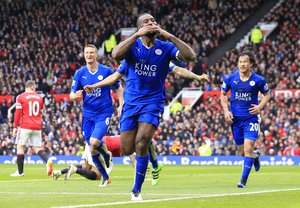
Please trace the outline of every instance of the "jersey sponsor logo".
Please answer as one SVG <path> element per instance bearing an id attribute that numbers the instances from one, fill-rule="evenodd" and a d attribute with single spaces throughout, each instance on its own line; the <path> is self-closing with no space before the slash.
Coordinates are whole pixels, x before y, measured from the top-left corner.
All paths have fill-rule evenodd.
<path id="1" fill-rule="evenodd" d="M 87 93 L 87 96 L 92 97 L 92 96 L 99 97 L 101 96 L 101 88 L 97 88 L 97 89 L 90 93 Z"/>
<path id="2" fill-rule="evenodd" d="M 252 93 L 245 93 L 239 92 L 235 92 L 235 99 L 242 101 L 250 101 L 252 96 Z"/>
<path id="3" fill-rule="evenodd" d="M 255 84 L 255 82 L 254 81 L 250 81 L 249 85 L 250 83 L 250 86 L 254 86 Z"/>
<path id="4" fill-rule="evenodd" d="M 155 52 L 156 55 L 161 55 L 162 54 L 162 50 L 160 49 L 156 49 Z"/>
<path id="5" fill-rule="evenodd" d="M 103 76 L 101 75 L 99 75 L 98 78 L 98 80 L 103 80 Z"/>
<path id="6" fill-rule="evenodd" d="M 150 76 L 148 77 L 156 76 L 157 65 L 153 65 L 147 64 L 144 63 L 144 59 L 143 61 L 142 59 L 140 63 L 135 63 L 135 73 L 136 73 L 141 76 Z"/>

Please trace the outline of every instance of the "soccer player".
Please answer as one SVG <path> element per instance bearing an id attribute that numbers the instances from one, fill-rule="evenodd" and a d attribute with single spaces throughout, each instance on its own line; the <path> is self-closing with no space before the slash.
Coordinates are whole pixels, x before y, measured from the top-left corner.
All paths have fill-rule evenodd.
<path id="1" fill-rule="evenodd" d="M 48 158 L 46 152 L 41 148 L 42 144 L 41 130 L 42 126 L 42 118 L 43 100 L 42 96 L 35 92 L 36 86 L 33 81 L 27 81 L 25 84 L 25 92 L 17 96 L 16 103 L 16 110 L 14 116 L 13 133 L 13 137 L 16 137 L 17 149 L 17 162 L 18 170 L 10 175 L 14 177 L 24 176 L 24 148 L 27 143 L 34 148 L 33 149 L 43 160 L 47 165 L 47 175 L 49 176 L 52 174 L 53 166 L 52 160 Z M 20 128 L 17 127 L 20 126 Z"/>
<path id="2" fill-rule="evenodd" d="M 231 124 L 234 139 L 240 155 L 244 156 L 244 161 L 242 175 L 240 182 L 236 186 L 240 188 L 245 188 L 253 163 L 257 172 L 260 169 L 259 156 L 254 154 L 254 150 L 255 142 L 258 138 L 259 120 L 259 114 L 270 98 L 270 91 L 265 79 L 265 78 L 251 71 L 251 68 L 254 63 L 254 55 L 250 52 L 242 52 L 238 57 L 238 70 L 235 72 L 226 76 L 222 85 L 221 97 L 220 97 L 225 116 L 225 120 Z M 226 94 L 231 89 L 230 107 Z M 258 102 L 258 94 L 260 91 L 263 95 L 262 101 Z"/>
<path id="3" fill-rule="evenodd" d="M 69 180 L 70 177 L 75 173 L 76 173 L 88 179 L 93 180 L 99 180 L 101 179 L 101 175 L 97 168 L 95 166 L 92 159 L 88 144 L 86 143 L 84 154 L 82 156 L 83 161 L 84 159 L 84 164 L 82 165 L 71 165 L 67 168 L 60 170 L 53 170 L 52 177 L 53 175 L 53 180 L 57 180 L 61 175 L 66 174 L 65 179 L 65 180 Z M 119 157 L 124 155 L 120 146 L 120 136 L 104 136 L 103 141 L 106 145 L 108 150 L 111 152 L 113 157 Z M 152 166 L 158 166 L 158 162 L 156 158 L 156 154 L 154 145 L 152 144 L 149 148 L 149 154 L 151 154 L 153 159 L 152 164 Z M 135 156 L 134 154 L 130 156 L 130 160 L 135 168 Z M 158 184 L 158 178 L 153 178 L 152 181 L 152 185 L 155 185 L 154 186 Z M 102 158 L 101 156 L 100 159 L 102 163 L 104 162 Z"/>
<path id="4" fill-rule="evenodd" d="M 120 120 L 121 142 L 121 146 L 125 155 L 129 155 L 136 151 L 136 166 L 135 181 L 131 196 L 131 200 L 142 200 L 141 194 L 141 188 L 144 181 L 149 159 L 148 149 L 154 133 L 159 124 L 160 117 L 164 110 L 165 94 L 164 82 L 169 68 L 169 64 L 172 60 L 195 61 L 195 55 L 192 49 L 185 43 L 171 34 L 159 27 L 153 16 L 146 12 L 138 17 L 137 21 L 138 31 L 130 37 L 116 46 L 113 50 L 112 57 L 118 60 L 125 59 L 125 61 L 117 71 L 117 72 L 108 79 L 104 81 L 100 82 L 93 86 L 88 86 L 85 88 L 88 92 L 115 81 L 126 74 L 126 85 L 124 93 L 124 103 Z M 158 33 L 171 42 L 164 42 L 155 38 Z M 122 67 L 126 63 L 129 67 Z"/>
<path id="5" fill-rule="evenodd" d="M 110 86 L 99 88 L 93 92 L 87 93 L 82 89 L 86 85 L 90 85 L 104 79 L 115 72 L 112 69 L 97 62 L 97 57 L 98 58 L 96 46 L 90 44 L 85 46 L 84 50 L 84 54 L 86 65 L 77 70 L 74 76 L 70 98 L 73 101 L 83 97 L 83 118 L 82 123 L 83 135 L 86 141 L 89 145 L 90 150 L 94 164 L 95 164 L 102 176 L 102 180 L 99 186 L 104 187 L 111 182 L 109 175 L 113 167 L 112 158 L 111 154 L 107 149 L 106 144 L 101 140 L 107 131 L 113 111 L 112 100 L 110 94 Z M 118 110 L 120 113 L 123 102 L 123 88 L 118 81 L 114 85 L 117 90 L 120 104 Z M 103 166 L 99 158 L 100 154 L 104 158 L 105 166 Z"/>
<path id="6" fill-rule="evenodd" d="M 61 175 L 66 174 L 64 180 L 69 180 L 70 177 L 75 173 L 76 173 L 90 180 L 99 180 L 101 179 L 101 175 L 99 171 L 96 167 L 93 161 L 90 151 L 88 143 L 86 143 L 84 152 L 82 156 L 83 161 L 84 159 L 84 164 L 82 165 L 76 165 L 76 166 L 72 164 L 67 168 L 60 170 L 53 170 L 52 177 L 53 175 L 53 180 L 57 180 Z M 105 163 L 101 156 L 99 159 L 103 166 L 106 165 L 103 163 Z"/>

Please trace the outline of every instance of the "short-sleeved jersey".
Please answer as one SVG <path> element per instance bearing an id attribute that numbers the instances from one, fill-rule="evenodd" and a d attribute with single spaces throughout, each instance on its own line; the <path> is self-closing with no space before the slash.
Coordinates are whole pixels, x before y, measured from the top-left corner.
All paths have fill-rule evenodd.
<path id="1" fill-rule="evenodd" d="M 16 110 L 20 110 L 21 111 L 19 123 L 21 128 L 25 129 L 36 130 L 41 130 L 42 118 L 43 100 L 42 96 L 38 94 L 35 92 L 25 92 L 17 96 L 16 103 Z"/>
<path id="2" fill-rule="evenodd" d="M 153 46 L 149 48 L 143 45 L 141 39 L 138 39 L 132 46 L 126 55 L 125 59 L 126 61 L 121 65 L 117 71 L 122 74 L 126 76 L 126 86 L 124 92 L 124 99 L 125 103 L 134 105 L 154 103 L 163 104 L 165 101 L 166 94 L 165 93 L 164 83 L 166 76 L 169 71 L 169 65 L 170 61 L 175 60 L 178 54 L 178 50 L 174 44 L 169 42 L 164 42 L 157 39 Z"/>
<path id="3" fill-rule="evenodd" d="M 91 93 L 87 93 L 83 91 L 83 116 L 88 117 L 92 117 L 102 115 L 104 116 L 111 115 L 113 111 L 112 100 L 110 94 L 110 90 L 111 90 L 110 86 L 106 86 L 97 89 Z M 101 64 L 98 64 L 98 68 L 96 71 L 92 72 L 88 70 L 87 66 L 84 66 L 78 70 L 76 72 L 73 79 L 72 88 L 72 92 L 76 93 L 75 92 L 79 90 L 83 90 L 84 86 L 88 85 L 92 85 L 104 79 L 115 72 L 110 68 Z M 117 88 L 119 88 L 121 82 L 117 82 L 113 85 Z"/>
<path id="4" fill-rule="evenodd" d="M 270 90 L 266 82 L 265 78 L 255 73 L 253 73 L 247 81 L 243 81 L 240 79 L 239 72 L 237 71 L 233 73 L 226 76 L 223 82 L 222 86 L 222 90 L 227 92 L 231 89 L 230 105 L 230 109 L 234 117 L 241 118 L 249 118 L 253 116 L 249 111 L 249 108 L 252 108 L 251 104 L 258 104 L 258 93 L 266 94 Z"/>

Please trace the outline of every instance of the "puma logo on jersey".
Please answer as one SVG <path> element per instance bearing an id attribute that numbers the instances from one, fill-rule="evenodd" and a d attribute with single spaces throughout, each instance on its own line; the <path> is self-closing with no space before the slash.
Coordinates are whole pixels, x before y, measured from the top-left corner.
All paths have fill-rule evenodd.
<path id="1" fill-rule="evenodd" d="M 138 51 L 139 53 L 141 49 L 137 47 L 136 48 Z"/>
<path id="2" fill-rule="evenodd" d="M 237 85 L 238 83 L 238 81 L 232 81 Z"/>
<path id="3" fill-rule="evenodd" d="M 87 79 L 87 77 L 86 76 L 82 76 L 83 79 Z"/>

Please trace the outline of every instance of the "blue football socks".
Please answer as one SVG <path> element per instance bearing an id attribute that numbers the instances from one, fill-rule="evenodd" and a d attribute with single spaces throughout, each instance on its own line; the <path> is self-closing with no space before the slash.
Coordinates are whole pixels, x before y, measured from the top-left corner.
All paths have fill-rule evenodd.
<path id="1" fill-rule="evenodd" d="M 105 161 L 107 166 L 109 165 L 109 162 L 110 156 L 108 152 L 107 148 L 104 142 L 102 140 L 97 149 L 99 152 L 103 157 Z"/>
<path id="2" fill-rule="evenodd" d="M 101 174 L 104 180 L 108 179 L 109 177 L 104 166 L 102 164 L 99 158 L 100 154 L 99 153 L 96 155 L 92 156 L 92 159 L 95 165 Z"/>
<path id="3" fill-rule="evenodd" d="M 249 175 L 254 162 L 254 158 L 250 157 L 246 157 L 245 155 L 244 160 L 244 162 L 242 175 L 242 179 L 243 181 L 247 181 Z"/>
<path id="4" fill-rule="evenodd" d="M 132 191 L 137 191 L 141 192 L 141 188 L 145 178 L 148 164 L 149 160 L 149 155 L 148 155 L 144 157 L 139 157 L 137 154 L 136 156 L 136 167 L 134 187 L 133 187 Z"/>

